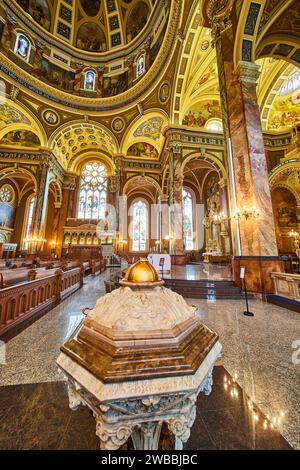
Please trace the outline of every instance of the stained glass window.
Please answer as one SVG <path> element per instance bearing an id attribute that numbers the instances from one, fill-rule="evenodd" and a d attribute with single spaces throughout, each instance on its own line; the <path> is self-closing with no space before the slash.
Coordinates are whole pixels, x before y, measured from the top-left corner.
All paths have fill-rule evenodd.
<path id="1" fill-rule="evenodd" d="M 194 246 L 194 233 L 193 226 L 194 228 L 193 213 L 193 199 L 191 193 L 183 189 L 183 238 L 186 251 L 193 250 Z"/>
<path id="2" fill-rule="evenodd" d="M 132 249 L 134 251 L 146 251 L 147 245 L 147 237 L 148 215 L 147 205 L 144 201 L 138 200 L 133 205 L 133 223 L 132 228 L 133 226 Z"/>
<path id="3" fill-rule="evenodd" d="M 96 75 L 95 71 L 89 70 L 85 72 L 84 79 L 84 89 L 90 91 L 95 91 Z"/>
<path id="4" fill-rule="evenodd" d="M 79 199 L 78 218 L 83 219 L 88 219 L 99 220 L 105 218 L 105 214 L 107 194 L 107 169 L 101 162 L 90 162 L 83 166 L 81 177 L 80 194 Z"/>
<path id="5" fill-rule="evenodd" d="M 137 61 L 136 70 L 136 76 L 138 77 L 142 75 L 145 71 L 145 54 L 141 54 L 138 59 Z"/>
<path id="6" fill-rule="evenodd" d="M 14 52 L 27 62 L 29 62 L 30 55 L 31 49 L 31 43 L 27 37 L 21 33 L 18 33 L 16 39 Z"/>
<path id="7" fill-rule="evenodd" d="M 32 226 L 34 212 L 35 204 L 36 199 L 35 196 L 32 196 L 28 203 L 27 208 L 27 213 L 26 224 L 25 235 L 24 239 L 25 239 L 24 245 L 24 249 L 28 249 L 28 241 L 29 239 Z"/>

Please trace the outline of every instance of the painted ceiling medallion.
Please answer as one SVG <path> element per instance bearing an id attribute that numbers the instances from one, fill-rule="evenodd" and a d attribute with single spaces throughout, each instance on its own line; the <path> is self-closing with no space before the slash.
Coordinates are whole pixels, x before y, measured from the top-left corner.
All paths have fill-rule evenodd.
<path id="1" fill-rule="evenodd" d="M 162 84 L 159 90 L 159 99 L 162 104 L 166 103 L 169 99 L 170 95 L 170 85 L 166 82 Z"/>
<path id="2" fill-rule="evenodd" d="M 59 116 L 54 110 L 50 109 L 46 109 L 43 113 L 42 117 L 47 124 L 54 126 L 58 124 L 59 124 L 60 120 Z"/>
<path id="3" fill-rule="evenodd" d="M 111 126 L 114 132 L 119 133 L 120 133 L 124 130 L 125 126 L 125 120 L 123 118 L 119 117 L 116 117 L 112 122 Z"/>

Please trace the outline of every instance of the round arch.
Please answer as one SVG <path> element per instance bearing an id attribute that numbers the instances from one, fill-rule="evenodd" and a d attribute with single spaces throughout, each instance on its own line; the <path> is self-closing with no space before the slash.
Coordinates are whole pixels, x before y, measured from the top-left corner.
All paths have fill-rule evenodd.
<path id="1" fill-rule="evenodd" d="M 188 163 L 193 160 L 198 160 L 209 163 L 212 167 L 220 176 L 220 178 L 225 178 L 226 180 L 226 170 L 220 159 L 210 152 L 205 152 L 205 154 L 203 154 L 199 152 L 190 152 L 185 158 L 182 163 L 181 170 L 181 175 L 183 178 L 184 174 L 184 170 L 187 164 Z"/>
<path id="2" fill-rule="evenodd" d="M 17 122 L 4 127 L 0 132 L 0 141 L 8 132 L 16 130 L 29 130 L 35 134 L 36 134 L 40 141 L 42 147 L 45 147 L 47 144 L 47 138 L 45 130 L 41 123 L 33 113 L 27 108 L 25 104 L 15 101 L 5 97 L 2 104 L 4 104 L 15 110 L 28 121 L 27 123 Z"/>
<path id="3" fill-rule="evenodd" d="M 134 176 L 127 180 L 123 188 L 123 195 L 126 195 L 128 190 L 129 185 L 133 183 L 132 182 L 139 180 L 142 178 L 154 186 L 157 191 L 159 196 L 163 195 L 162 194 L 162 190 L 159 184 L 154 178 L 148 176 L 144 176 L 139 175 L 135 176 Z"/>
<path id="4" fill-rule="evenodd" d="M 31 171 L 21 167 L 16 168 L 14 167 L 9 167 L 1 170 L 0 171 L 0 180 L 3 178 L 7 178 L 20 175 L 22 176 L 24 175 L 28 178 L 34 183 L 34 188 L 36 192 L 37 188 L 37 181 L 35 176 Z"/>
<path id="5" fill-rule="evenodd" d="M 291 185 L 283 183 L 284 182 L 280 182 L 276 184 L 275 184 L 272 186 L 270 186 L 270 190 L 271 192 L 277 189 L 283 188 L 288 190 L 294 196 L 298 206 L 300 206 L 300 196 Z"/>
<path id="6" fill-rule="evenodd" d="M 166 112 L 160 109 L 151 109 L 151 111 L 146 112 L 141 116 L 136 117 L 128 128 L 121 141 L 120 146 L 121 152 L 126 156 L 129 147 L 135 143 L 138 143 L 142 141 L 150 144 L 154 146 L 158 152 L 161 150 L 164 140 L 163 131 L 162 133 L 163 128 L 167 126 L 169 121 L 169 117 Z"/>
<path id="7" fill-rule="evenodd" d="M 108 177 L 113 176 L 116 170 L 115 165 L 112 159 L 109 155 L 102 151 L 94 151 L 90 150 L 80 154 L 74 157 L 74 159 L 70 161 L 70 163 L 68 167 L 68 171 L 72 171 L 78 175 L 81 173 L 81 168 L 87 163 L 91 161 L 97 161 L 103 163 L 107 168 L 107 173 Z"/>

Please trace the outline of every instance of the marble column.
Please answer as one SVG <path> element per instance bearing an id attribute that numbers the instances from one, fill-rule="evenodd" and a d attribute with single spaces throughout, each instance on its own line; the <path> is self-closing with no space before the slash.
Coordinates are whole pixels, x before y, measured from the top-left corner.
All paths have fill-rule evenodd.
<path id="1" fill-rule="evenodd" d="M 231 209 L 236 208 L 242 213 L 237 223 L 232 218 L 233 238 L 234 242 L 233 249 L 238 268 L 234 270 L 235 279 L 239 282 L 239 269 L 241 258 L 251 279 L 249 283 L 253 291 L 266 292 L 273 290 L 268 273 L 258 275 L 263 271 L 262 264 L 267 265 L 269 270 L 280 270 L 282 266 L 279 260 L 276 240 L 274 220 L 263 137 L 260 118 L 260 112 L 257 100 L 256 85 L 259 74 L 259 66 L 250 62 L 239 62 L 235 68 L 234 53 L 235 36 L 231 22 L 229 13 L 225 16 L 211 19 L 217 58 L 224 130 L 227 146 L 231 201 Z M 259 213 L 258 217 L 250 216 L 246 218 L 243 214 L 243 209 L 255 208 Z M 263 279 L 262 275 L 266 275 L 267 279 Z"/>
<path id="2" fill-rule="evenodd" d="M 59 212 L 59 219 L 57 225 L 56 253 L 57 257 L 61 257 L 64 238 L 64 228 L 67 224 L 67 219 L 75 216 L 74 212 L 75 208 L 75 200 L 76 188 L 78 177 L 70 174 L 65 176 L 65 180 L 63 185 L 62 198 L 62 203 Z"/>
<path id="3" fill-rule="evenodd" d="M 180 143 L 172 143 L 169 159 L 169 164 L 171 181 L 170 202 L 170 247 L 171 255 L 173 255 L 173 264 L 185 264 L 185 259 L 183 237 L 183 212 L 182 208 L 183 194 L 182 196 L 183 188 L 183 178 L 181 173 L 182 159 L 182 151 Z"/>
<path id="4" fill-rule="evenodd" d="M 38 185 L 37 189 L 36 196 L 35 208 L 33 217 L 32 230 L 31 230 L 33 238 L 44 238 L 45 232 L 45 226 L 47 211 L 48 197 L 49 193 L 50 177 L 50 172 L 48 163 L 44 163 L 40 165 L 38 177 Z"/>

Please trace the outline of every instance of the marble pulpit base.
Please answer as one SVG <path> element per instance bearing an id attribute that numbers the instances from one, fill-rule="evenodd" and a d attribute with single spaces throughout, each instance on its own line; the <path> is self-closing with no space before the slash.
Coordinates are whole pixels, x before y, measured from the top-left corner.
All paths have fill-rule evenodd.
<path id="1" fill-rule="evenodd" d="M 65 374 L 68 380 L 69 404 L 71 409 L 75 410 L 82 404 L 87 406 L 92 410 L 96 423 L 96 433 L 100 440 L 101 450 L 118 450 L 131 437 L 135 450 L 157 450 L 158 448 L 162 424 L 165 422 L 175 437 L 176 449 L 180 450 L 189 438 L 191 429 L 196 417 L 196 401 L 199 393 L 210 394 L 212 387 L 212 371 L 215 363 L 221 352 L 221 344 L 217 342 L 201 364 L 194 376 L 170 377 L 162 379 L 155 379 L 125 382 L 118 384 L 104 384 L 95 378 L 91 374 L 62 353 L 57 360 L 58 364 Z"/>

